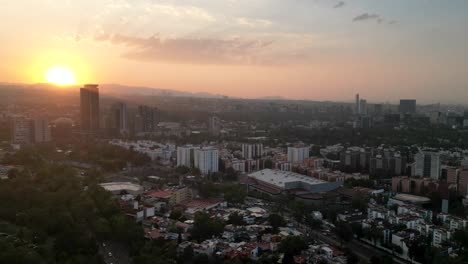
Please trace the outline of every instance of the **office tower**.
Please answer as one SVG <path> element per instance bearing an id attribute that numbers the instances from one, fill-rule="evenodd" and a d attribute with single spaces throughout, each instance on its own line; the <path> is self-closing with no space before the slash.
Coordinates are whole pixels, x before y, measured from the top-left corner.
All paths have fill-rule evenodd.
<path id="1" fill-rule="evenodd" d="M 373 114 L 376 116 L 379 116 L 383 114 L 383 105 L 381 104 L 374 104 L 374 110 Z"/>
<path id="2" fill-rule="evenodd" d="M 287 151 L 288 157 L 288 162 L 292 162 L 297 163 L 302 162 L 306 159 L 309 158 L 309 147 L 288 147 L 288 153 Z"/>
<path id="3" fill-rule="evenodd" d="M 464 128 L 468 128 L 468 111 L 464 111 L 464 115 L 463 126 Z"/>
<path id="4" fill-rule="evenodd" d="M 219 135 L 221 129 L 220 118 L 214 115 L 212 116 L 210 116 L 208 120 L 208 129 L 209 133 L 216 136 Z"/>
<path id="5" fill-rule="evenodd" d="M 46 119 L 34 119 L 32 122 L 32 130 L 33 138 L 35 143 L 42 143 L 51 141 L 51 131 L 48 120 Z"/>
<path id="6" fill-rule="evenodd" d="M 262 157 L 264 153 L 263 148 L 263 144 L 242 144 L 242 157 L 245 159 L 253 159 Z"/>
<path id="7" fill-rule="evenodd" d="M 98 85 L 90 84 L 84 86 L 84 87 L 80 89 L 80 104 L 81 124 L 81 128 L 82 132 L 89 133 L 93 133 L 97 132 L 100 126 L 99 125 L 100 121 L 99 116 L 99 92 Z"/>
<path id="8" fill-rule="evenodd" d="M 416 113 L 416 100 L 412 99 L 401 99 L 400 102 L 399 110 L 400 114 L 412 114 Z"/>
<path id="9" fill-rule="evenodd" d="M 363 99 L 361 99 L 359 105 L 359 114 L 363 115 L 367 115 L 367 100 Z"/>
<path id="10" fill-rule="evenodd" d="M 194 167 L 194 162 L 195 150 L 197 147 L 191 145 L 187 145 L 185 146 L 181 146 L 177 147 L 177 166 L 183 166 L 190 167 L 188 168 Z"/>
<path id="11" fill-rule="evenodd" d="M 414 176 L 430 177 L 431 179 L 438 180 L 440 176 L 441 168 L 441 163 L 439 154 L 434 152 L 429 152 L 423 151 L 425 152 L 418 152 L 415 156 L 415 163 Z"/>
<path id="12" fill-rule="evenodd" d="M 135 128 L 136 132 L 144 132 L 146 133 L 151 132 L 155 132 L 160 121 L 160 113 L 159 109 L 155 107 L 150 107 L 145 105 L 141 105 L 138 107 L 138 111 L 137 120 L 135 120 Z"/>
<path id="13" fill-rule="evenodd" d="M 356 94 L 355 110 L 356 114 L 360 114 L 360 101 L 359 94 Z"/>
<path id="14" fill-rule="evenodd" d="M 200 170 L 201 174 L 206 175 L 211 173 L 218 172 L 218 165 L 219 159 L 218 154 L 218 150 L 214 148 L 210 147 L 206 147 L 202 148 L 199 148 L 195 149 L 194 154 L 194 166 Z"/>
<path id="15" fill-rule="evenodd" d="M 33 143 L 33 139 L 32 122 L 30 119 L 23 117 L 17 117 L 12 119 L 12 137 L 11 142 L 14 144 L 20 144 L 22 145 L 29 144 Z"/>
<path id="16" fill-rule="evenodd" d="M 128 125 L 127 108 L 126 104 L 122 102 L 118 102 L 114 104 L 113 104 L 111 108 L 111 118 L 112 128 L 116 129 L 117 132 L 123 135 L 124 134 L 128 134 Z"/>

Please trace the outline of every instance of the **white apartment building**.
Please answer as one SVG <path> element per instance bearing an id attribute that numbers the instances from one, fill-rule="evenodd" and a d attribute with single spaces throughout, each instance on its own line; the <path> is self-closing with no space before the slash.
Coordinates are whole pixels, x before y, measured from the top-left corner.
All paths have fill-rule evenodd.
<path id="1" fill-rule="evenodd" d="M 218 172 L 218 163 L 219 159 L 218 150 L 212 147 L 204 147 L 202 148 L 198 148 L 194 150 L 194 166 L 199 169 L 202 174 L 206 175 L 210 173 Z"/>
<path id="2" fill-rule="evenodd" d="M 185 146 L 181 146 L 177 147 L 177 166 L 180 166 L 193 167 L 195 163 L 195 149 L 197 149 L 198 148 L 192 145 L 187 145 Z"/>
<path id="3" fill-rule="evenodd" d="M 309 147 L 288 147 L 288 162 L 298 163 L 302 162 L 310 157 L 309 154 Z"/>
<path id="4" fill-rule="evenodd" d="M 441 172 L 441 164 L 440 157 L 439 153 L 422 151 L 415 154 L 415 161 L 414 172 L 413 176 L 417 176 L 430 177 L 431 179 L 438 180 L 440 176 Z"/>
<path id="5" fill-rule="evenodd" d="M 242 144 L 242 157 L 245 159 L 250 159 L 259 158 L 263 156 L 264 154 L 263 144 Z"/>

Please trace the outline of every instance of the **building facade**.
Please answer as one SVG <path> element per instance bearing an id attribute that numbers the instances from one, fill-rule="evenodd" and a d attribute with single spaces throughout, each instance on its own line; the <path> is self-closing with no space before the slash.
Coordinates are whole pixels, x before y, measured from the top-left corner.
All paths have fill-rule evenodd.
<path id="1" fill-rule="evenodd" d="M 100 126 L 99 125 L 100 121 L 99 116 L 100 116 L 99 109 L 99 92 L 98 85 L 89 84 L 84 86 L 84 87 L 80 89 L 80 108 L 81 128 L 82 132 L 87 133 L 94 133 L 98 131 Z"/>

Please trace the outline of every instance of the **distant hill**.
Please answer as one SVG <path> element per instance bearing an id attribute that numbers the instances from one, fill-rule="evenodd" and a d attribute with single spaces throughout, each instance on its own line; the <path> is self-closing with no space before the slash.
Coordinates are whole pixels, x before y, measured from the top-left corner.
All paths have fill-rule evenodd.
<path id="1" fill-rule="evenodd" d="M 130 86 L 121 85 L 117 84 L 102 84 L 98 86 L 100 87 L 100 92 L 104 94 L 115 95 L 135 95 L 158 96 L 163 96 L 186 97 L 209 98 L 228 98 L 227 96 L 216 94 L 205 93 L 201 92 L 199 93 L 195 93 L 173 90 L 148 87 Z"/>
<path id="2" fill-rule="evenodd" d="M 207 98 L 230 98 L 227 96 L 223 95 L 200 92 L 196 93 L 173 90 L 148 87 L 133 86 L 129 86 L 116 84 L 99 84 L 100 93 L 103 95 L 110 96 L 135 95 L 144 96 L 163 96 L 184 97 Z M 34 90 L 59 90 L 66 93 L 81 88 L 77 85 L 73 85 L 66 89 L 59 88 L 55 85 L 43 83 L 31 84 L 7 83 L 0 83 L 0 90 L 9 90 L 13 88 L 21 90 L 33 89 Z"/>
<path id="3" fill-rule="evenodd" d="M 256 98 L 259 100 L 289 100 L 291 99 L 281 96 L 264 96 L 266 97 L 262 97 Z"/>

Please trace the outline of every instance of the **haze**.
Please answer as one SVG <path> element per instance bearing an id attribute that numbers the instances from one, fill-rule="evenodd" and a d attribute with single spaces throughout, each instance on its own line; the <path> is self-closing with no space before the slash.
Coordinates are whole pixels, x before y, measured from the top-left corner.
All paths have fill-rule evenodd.
<path id="1" fill-rule="evenodd" d="M 55 65 L 66 65 L 74 69 L 79 83 L 117 83 L 131 85 L 140 85 L 193 92 L 206 92 L 246 98 L 280 96 L 296 99 L 329 100 L 352 100 L 355 93 L 365 94 L 370 101 L 395 101 L 401 98 L 416 98 L 422 102 L 463 103 L 468 96 L 468 15 L 468 2 L 463 0 L 438 1 L 434 0 L 389 0 L 385 1 L 365 0 L 350 1 L 312 0 L 285 1 L 281 0 L 186 0 L 159 1 L 153 0 L 17 0 L 1 2 L 2 20 L 0 27 L 0 59 L 0 81 L 28 83 L 44 82 L 44 71 Z"/>

